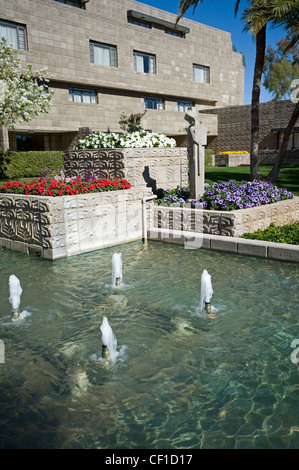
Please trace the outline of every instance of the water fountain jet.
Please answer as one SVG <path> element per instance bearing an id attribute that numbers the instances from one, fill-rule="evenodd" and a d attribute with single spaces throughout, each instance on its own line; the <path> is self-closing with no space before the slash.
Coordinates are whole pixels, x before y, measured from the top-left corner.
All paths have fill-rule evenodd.
<path id="1" fill-rule="evenodd" d="M 9 285 L 10 295 L 9 300 L 12 306 L 12 318 L 17 320 L 20 316 L 19 305 L 20 307 L 20 299 L 22 292 L 22 290 L 19 279 L 13 274 L 9 276 Z"/>
<path id="2" fill-rule="evenodd" d="M 108 321 L 107 317 L 104 317 L 102 323 L 100 327 L 102 334 L 102 358 L 105 359 L 110 359 L 114 361 L 117 355 L 117 351 L 116 350 L 117 346 L 117 342 L 116 338 Z"/>
<path id="3" fill-rule="evenodd" d="M 112 286 L 115 287 L 120 287 L 122 282 L 122 254 L 120 253 L 114 253 L 112 259 Z"/>
<path id="4" fill-rule="evenodd" d="M 212 284 L 211 281 L 211 277 L 206 269 L 205 269 L 202 274 L 201 279 L 201 309 L 205 308 L 206 312 L 209 313 L 211 312 L 211 306 L 210 302 L 213 292 Z"/>

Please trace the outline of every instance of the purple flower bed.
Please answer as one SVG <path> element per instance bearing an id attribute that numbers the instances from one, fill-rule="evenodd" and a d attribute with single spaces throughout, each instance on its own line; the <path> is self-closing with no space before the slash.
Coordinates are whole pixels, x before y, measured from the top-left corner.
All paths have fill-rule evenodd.
<path id="1" fill-rule="evenodd" d="M 234 180 L 226 182 L 210 184 L 206 182 L 204 194 L 200 200 L 192 202 L 192 206 L 202 208 L 208 210 L 213 210 L 230 211 L 238 209 L 250 208 L 272 203 L 283 200 L 294 198 L 293 194 L 285 188 L 280 188 L 270 183 L 255 180 L 251 182 L 245 181 L 238 182 Z M 178 188 L 171 190 L 157 190 L 157 203 L 170 206 L 175 205 L 183 207 L 185 202 L 189 197 L 189 188 Z"/>

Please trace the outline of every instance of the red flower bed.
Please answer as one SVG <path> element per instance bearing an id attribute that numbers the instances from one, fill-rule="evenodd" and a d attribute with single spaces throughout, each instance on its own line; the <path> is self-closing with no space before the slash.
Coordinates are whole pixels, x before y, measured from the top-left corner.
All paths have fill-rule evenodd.
<path id="1" fill-rule="evenodd" d="M 53 179 L 47 180 L 41 178 L 30 182 L 8 182 L 3 184 L 0 188 L 0 193 L 24 194 L 28 195 L 49 196 L 60 196 L 81 194 L 90 193 L 94 193 L 106 191 L 113 191 L 117 190 L 130 189 L 131 185 L 127 180 L 118 178 L 110 179 L 93 180 L 92 182 L 81 181 L 80 178 L 67 182 L 61 182 Z"/>

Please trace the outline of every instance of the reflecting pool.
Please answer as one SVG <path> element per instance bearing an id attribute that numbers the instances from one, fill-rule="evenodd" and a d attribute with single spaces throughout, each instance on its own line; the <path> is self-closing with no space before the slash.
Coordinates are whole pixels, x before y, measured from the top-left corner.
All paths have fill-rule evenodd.
<path id="1" fill-rule="evenodd" d="M 299 303 L 297 264 L 202 250 L 187 250 L 180 246 L 151 241 L 146 247 L 140 241 L 52 262 L 10 251 L 0 251 L 0 339 L 5 347 L 4 363 L 0 363 L 0 448 L 81 448 L 118 449 L 299 448 L 299 365 L 291 343 L 299 337 L 298 319 Z M 100 360 L 102 347 L 100 327 L 106 316 L 117 339 L 117 359 L 105 364 Z M 201 276 L 204 269 L 208 269 L 213 285 L 212 316 L 201 309 Z M 9 301 L 9 277 L 13 274 L 21 281 L 20 319 L 12 319 L 12 307 Z M 122 284 L 117 290 L 112 285 L 112 257 L 115 252 L 122 253 Z"/>

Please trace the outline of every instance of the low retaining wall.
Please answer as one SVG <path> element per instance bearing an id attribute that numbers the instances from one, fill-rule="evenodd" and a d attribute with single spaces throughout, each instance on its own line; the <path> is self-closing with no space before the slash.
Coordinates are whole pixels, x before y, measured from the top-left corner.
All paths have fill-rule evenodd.
<path id="1" fill-rule="evenodd" d="M 276 225 L 284 225 L 299 220 L 299 196 L 295 198 L 253 208 L 234 210 L 236 211 L 211 211 L 198 209 L 176 207 L 154 206 L 151 222 L 151 226 L 154 230 L 158 229 L 182 231 L 226 236 L 231 237 L 237 237 L 247 232 L 252 233 L 259 229 L 266 229 L 272 222 Z"/>
<path id="2" fill-rule="evenodd" d="M 258 153 L 258 158 L 259 164 L 264 165 L 273 165 L 279 154 L 279 150 L 260 150 Z M 299 165 L 299 149 L 287 149 L 285 157 L 283 163 L 285 165 Z"/>
<path id="3" fill-rule="evenodd" d="M 230 237 L 207 234 L 197 234 L 189 232 L 175 231 L 171 231 L 160 229 L 152 229 L 151 234 L 151 240 L 182 245 L 187 249 L 205 249 L 231 253 L 278 260 L 282 261 L 299 262 L 299 246 L 287 244 L 270 242 L 257 240 L 252 240 L 235 237 Z"/>
<path id="4" fill-rule="evenodd" d="M 246 165 L 250 165 L 250 154 L 227 154 L 225 155 L 216 155 L 215 158 L 215 166 L 223 166 L 230 167 Z"/>
<path id="5" fill-rule="evenodd" d="M 157 206 L 151 201 L 143 204 L 144 197 L 152 197 L 152 191 L 145 188 L 134 189 L 72 196 L 55 197 L 0 194 L 0 247 L 22 252 L 27 254 L 36 253 L 46 259 L 54 260 L 77 254 L 83 253 L 142 239 L 144 235 L 151 239 L 162 239 L 169 242 L 190 238 L 189 248 L 205 248 L 205 244 L 198 244 L 198 240 L 205 240 L 209 235 L 211 248 L 230 251 L 246 254 L 251 241 L 236 241 L 238 236 L 246 232 L 255 232 L 258 228 L 265 229 L 273 222 L 277 225 L 284 225 L 299 219 L 299 197 L 259 207 L 228 212 L 224 211 L 207 211 L 199 209 Z M 278 252 L 277 259 L 280 259 L 278 247 L 273 246 L 270 251 Z M 146 222 L 148 229 L 147 233 L 143 233 Z M 263 247 L 258 249 L 264 251 Z M 215 240 L 211 241 L 215 235 Z"/>
<path id="6" fill-rule="evenodd" d="M 228 155 L 215 155 L 214 162 L 213 166 L 223 166 L 230 167 L 246 165 L 250 165 L 250 154 L 230 154 Z M 259 150 L 258 155 L 258 161 L 260 165 L 273 165 L 279 154 L 279 150 Z M 299 165 L 299 149 L 288 149 L 284 158 L 283 165 Z"/>
<path id="7" fill-rule="evenodd" d="M 140 239 L 143 235 L 142 198 L 153 195 L 151 191 L 146 189 L 129 189 L 131 190 L 112 191 L 72 196 L 53 197 L 0 194 L 0 246 L 9 249 L 22 252 L 27 254 L 36 253 L 46 259 L 54 260 L 77 254 L 83 253 Z"/>
<path id="8" fill-rule="evenodd" d="M 158 188 L 175 188 L 179 185 L 185 187 L 188 183 L 188 160 L 187 149 L 182 147 L 177 147 L 173 148 L 140 148 L 118 149 L 69 150 L 64 152 L 64 160 L 65 172 L 67 176 L 80 176 L 84 178 L 89 169 L 101 172 L 103 176 L 109 175 L 110 179 L 114 177 L 127 179 L 133 187 L 147 187 L 154 190 Z"/>

